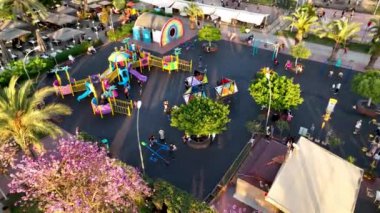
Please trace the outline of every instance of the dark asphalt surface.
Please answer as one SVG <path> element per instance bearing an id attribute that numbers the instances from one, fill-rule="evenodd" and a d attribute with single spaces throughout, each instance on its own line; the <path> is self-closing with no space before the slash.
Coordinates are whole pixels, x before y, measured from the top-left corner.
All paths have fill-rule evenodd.
<path id="1" fill-rule="evenodd" d="M 205 150 L 195 150 L 183 145 L 181 140 L 182 132 L 169 126 L 169 122 L 163 111 L 163 100 L 168 99 L 171 106 L 183 104 L 184 80 L 190 73 L 181 72 L 169 74 L 157 69 L 143 71 L 149 77 L 148 82 L 144 85 L 141 99 L 143 104 L 140 113 L 140 139 L 147 141 L 151 134 L 158 136 L 158 130 L 165 130 L 167 142 L 176 144 L 178 148 L 175 158 L 168 167 L 161 161 L 154 163 L 148 159 L 150 154 L 147 149 L 143 149 L 146 172 L 152 178 L 162 178 L 187 191 L 199 198 L 204 198 L 212 190 L 248 140 L 250 135 L 245 128 L 245 123 L 250 120 L 257 119 L 260 109 L 250 96 L 247 90 L 250 82 L 260 68 L 268 65 L 272 66 L 272 52 L 260 48 L 259 55 L 252 56 L 250 47 L 220 40 L 218 52 L 211 54 L 201 53 L 200 44 L 188 51 L 183 50 L 180 58 L 189 59 L 194 58 L 194 67 L 197 67 L 198 55 L 203 54 L 203 64 L 207 64 L 209 81 L 208 93 L 210 97 L 215 97 L 214 87 L 218 79 L 226 77 L 236 80 L 240 92 L 234 96 L 231 105 L 230 121 L 227 131 L 217 137 L 217 141 Z M 331 84 L 339 81 L 337 76 L 331 79 L 327 76 L 329 65 L 311 61 L 305 61 L 305 70 L 304 74 L 296 76 L 292 73 L 283 71 L 283 64 L 291 57 L 280 54 L 279 59 L 280 64 L 276 69 L 280 75 L 286 75 L 294 78 L 295 82 L 300 83 L 305 101 L 298 109 L 293 110 L 294 118 L 291 124 L 291 134 L 296 137 L 300 126 L 309 128 L 313 122 L 317 126 L 315 132 L 317 136 L 324 112 L 330 97 L 338 97 L 338 103 L 333 114 L 332 120 L 328 124 L 345 143 L 341 146 L 332 150 L 345 158 L 350 155 L 357 158 L 359 166 L 368 165 L 368 160 L 360 151 L 361 147 L 365 144 L 368 131 L 374 129 L 368 125 L 369 119 L 359 115 L 351 108 L 359 97 L 352 93 L 349 84 L 354 72 L 350 70 L 343 70 L 344 76 L 340 93 L 335 96 L 331 90 Z M 136 128 L 136 109 L 131 117 L 120 115 L 106 115 L 103 119 L 92 114 L 89 98 L 79 103 L 75 99 L 79 94 L 75 97 L 67 96 L 63 99 L 57 99 L 73 108 L 73 114 L 62 121 L 62 127 L 68 131 L 73 133 L 78 125 L 82 130 L 100 138 L 108 138 L 112 143 L 111 151 L 114 156 L 131 165 L 138 166 L 139 162 Z M 73 78 L 81 79 L 89 75 L 103 72 L 108 66 L 107 58 L 116 46 L 121 46 L 114 43 L 104 47 L 94 56 L 85 56 L 74 65 L 71 71 Z M 362 134 L 353 137 L 352 132 L 357 119 L 363 119 Z M 139 99 L 137 82 L 133 78 L 132 83 L 132 97 L 135 100 Z M 48 83 L 54 79 L 48 78 Z M 124 94 L 119 97 L 124 100 Z"/>

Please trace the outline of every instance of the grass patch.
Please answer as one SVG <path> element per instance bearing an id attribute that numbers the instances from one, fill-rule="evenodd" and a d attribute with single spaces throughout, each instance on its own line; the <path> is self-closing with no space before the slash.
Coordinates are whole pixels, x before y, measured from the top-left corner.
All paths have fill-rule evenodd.
<path id="1" fill-rule="evenodd" d="M 112 41 L 117 41 L 122 39 L 132 34 L 132 30 L 134 25 L 134 22 L 132 22 L 121 26 L 120 28 L 112 30 L 109 30 L 107 33 L 107 37 Z"/>
<path id="2" fill-rule="evenodd" d="M 320 37 L 313 34 L 309 34 L 306 39 L 305 37 L 304 40 L 304 41 L 313 43 L 320 44 L 333 47 L 333 46 L 335 43 L 335 41 L 329 38 L 320 38 Z M 347 46 L 349 50 L 359 52 L 368 54 L 367 53 L 369 52 L 370 46 L 369 44 L 366 44 L 354 42 L 350 42 L 345 46 Z M 295 32 L 291 32 L 287 30 L 283 30 L 285 31 L 280 31 L 276 32 L 277 37 L 278 36 L 281 36 L 293 38 L 295 37 Z"/>

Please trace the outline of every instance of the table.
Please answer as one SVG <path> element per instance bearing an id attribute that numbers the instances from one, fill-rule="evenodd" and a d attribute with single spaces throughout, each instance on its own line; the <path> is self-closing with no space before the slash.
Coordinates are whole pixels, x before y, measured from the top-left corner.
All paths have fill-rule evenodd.
<path id="1" fill-rule="evenodd" d="M 34 46 L 35 46 L 36 42 L 36 40 L 29 40 L 28 42 Z"/>

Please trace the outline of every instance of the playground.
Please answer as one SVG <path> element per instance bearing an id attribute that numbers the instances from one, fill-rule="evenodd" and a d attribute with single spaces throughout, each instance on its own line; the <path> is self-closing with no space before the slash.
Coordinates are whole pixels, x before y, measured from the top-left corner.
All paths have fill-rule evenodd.
<path id="1" fill-rule="evenodd" d="M 113 43 L 103 47 L 93 56 L 85 56 L 68 70 L 68 76 L 64 73 L 60 73 L 62 86 L 67 86 L 68 81 L 72 81 L 71 90 L 63 87 L 63 99 L 58 89 L 55 100 L 69 105 L 73 110 L 73 114 L 62 121 L 62 127 L 71 133 L 77 128 L 99 138 L 107 138 L 110 142 L 110 150 L 112 155 L 129 164 L 136 166 L 140 165 L 137 137 L 138 130 L 141 140 L 149 144 L 149 138 L 153 133 L 158 139 L 158 130 L 164 130 L 167 144 L 176 144 L 175 159 L 170 159 L 168 147 L 156 147 L 153 151 L 159 151 L 160 156 L 151 161 L 152 151 L 143 146 L 143 154 L 146 173 L 153 178 L 162 178 L 202 199 L 212 190 L 249 139 L 251 134 L 244 128 L 247 121 L 257 119 L 261 106 L 256 105 L 249 94 L 248 87 L 253 77 L 264 66 L 273 66 L 272 51 L 257 48 L 257 54 L 252 55 L 252 47 L 220 40 L 218 52 L 211 54 L 204 54 L 201 47 L 202 43 L 195 42 L 193 48 L 178 50 L 174 49 L 164 55 L 150 53 L 150 62 L 145 63 L 140 73 L 141 60 L 134 63 L 122 62 L 111 57 L 115 52 L 115 47 L 119 48 L 126 45 L 122 43 Z M 311 61 L 303 60 L 304 68 L 302 75 L 297 75 L 293 72 L 285 71 L 284 66 L 287 60 L 295 60 L 279 52 L 278 57 L 280 65 L 273 68 L 281 75 L 293 77 L 296 83 L 300 83 L 303 97 L 305 101 L 299 108 L 293 111 L 294 118 L 291 122 L 291 135 L 298 136 L 300 127 L 309 128 L 313 123 L 316 127 L 315 134 L 319 133 L 323 115 L 330 97 L 338 100 L 332 118 L 328 123 L 339 135 L 345 143 L 332 151 L 345 158 L 350 155 L 355 157 L 359 166 L 368 165 L 369 161 L 361 152 L 361 147 L 366 145 L 367 133 L 372 129 L 365 118 L 355 112 L 352 107 L 359 98 L 350 91 L 350 81 L 354 72 L 341 67 L 344 77 L 339 81 L 342 85 L 341 92 L 336 96 L 331 90 L 331 84 L 336 83 L 337 79 L 328 77 L 329 72 L 334 66 Z M 183 133 L 171 127 L 163 109 L 163 101 L 168 100 L 170 106 L 184 104 L 187 98 L 197 93 L 186 90 L 185 83 L 188 79 L 197 80 L 202 87 L 201 94 L 214 99 L 227 99 L 231 112 L 229 116 L 231 120 L 225 132 L 218 136 L 208 149 L 194 150 L 181 142 Z M 124 87 L 129 87 L 130 101 L 142 100 L 138 129 L 137 129 L 137 109 L 127 101 L 123 91 Z M 198 67 L 198 58 L 201 54 L 203 66 L 207 66 L 206 81 L 194 73 L 194 67 Z M 351 134 L 358 119 L 363 119 L 362 134 L 358 135 Z M 123 108 L 129 108 L 130 113 L 118 113 L 116 106 L 122 105 L 114 102 L 128 103 Z M 102 94 L 106 96 L 109 109 L 98 108 Z M 47 79 L 47 84 L 52 85 L 57 77 L 53 76 Z M 171 63 L 179 60 L 183 61 L 182 65 Z M 161 157 L 171 162 L 168 166 Z M 140 54 L 142 59 L 148 55 Z M 77 100 L 82 95 L 83 100 Z"/>

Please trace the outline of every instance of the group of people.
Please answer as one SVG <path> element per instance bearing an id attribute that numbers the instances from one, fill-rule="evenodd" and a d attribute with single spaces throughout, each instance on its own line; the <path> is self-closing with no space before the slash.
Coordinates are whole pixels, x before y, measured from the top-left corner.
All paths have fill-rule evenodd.
<path id="1" fill-rule="evenodd" d="M 162 129 L 158 131 L 159 137 L 157 141 L 156 137 L 152 134 L 149 138 L 149 147 L 152 148 L 153 148 L 158 144 L 162 146 L 168 146 L 168 147 L 169 155 L 173 160 L 175 158 L 174 153 L 177 149 L 176 145 L 171 143 L 168 145 L 167 144 L 165 138 L 165 133 Z"/>

